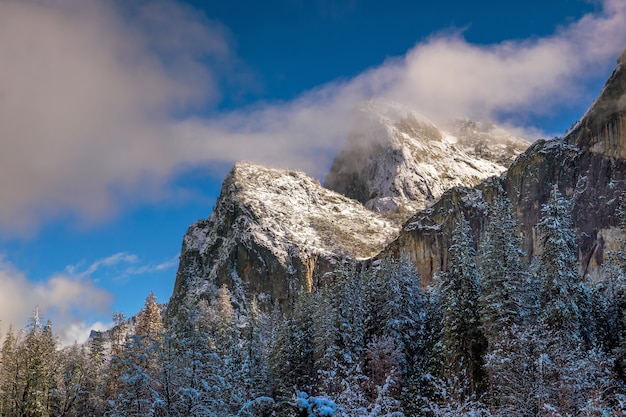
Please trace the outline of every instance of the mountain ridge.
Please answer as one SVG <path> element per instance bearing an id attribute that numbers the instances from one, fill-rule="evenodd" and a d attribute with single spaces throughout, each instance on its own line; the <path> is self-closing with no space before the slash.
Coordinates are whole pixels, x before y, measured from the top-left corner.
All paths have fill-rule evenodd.
<path id="1" fill-rule="evenodd" d="M 224 180 L 221 194 L 211 216 L 190 226 L 183 240 L 180 263 L 171 303 L 175 311 L 188 295 L 193 299 L 216 292 L 220 285 L 225 284 L 234 289 L 235 298 L 242 304 L 253 293 L 269 308 L 276 302 L 284 307 L 293 301 L 295 294 L 302 288 L 310 290 L 344 258 L 356 260 L 370 258 L 397 235 L 399 226 L 387 218 L 366 209 L 359 203 L 333 191 L 323 188 L 318 181 L 299 171 L 277 169 L 239 161 Z"/>
<path id="2" fill-rule="evenodd" d="M 355 112 L 354 127 L 350 134 L 346 148 L 336 157 L 323 186 L 360 201 L 373 211 L 411 213 L 424 209 L 433 203 L 450 187 L 462 185 L 474 185 L 491 176 L 502 174 L 515 157 L 531 144 L 489 123 L 464 119 L 451 124 L 447 129 L 439 128 L 423 115 L 392 101 L 378 99 L 364 102 Z"/>
<path id="3" fill-rule="evenodd" d="M 447 269 L 447 250 L 450 245 L 454 221 L 463 213 L 470 221 L 476 244 L 480 242 L 489 214 L 488 208 L 495 197 L 508 197 L 521 227 L 523 247 L 529 261 L 539 249 L 535 227 L 540 217 L 540 207 L 549 199 L 550 185 L 556 184 L 562 194 L 572 201 L 574 223 L 578 237 L 578 262 L 582 276 L 597 277 L 608 252 L 616 248 L 624 237 L 618 226 L 615 214 L 619 200 L 626 187 L 626 109 L 624 101 L 626 94 L 626 71 L 622 68 L 625 51 L 599 96 L 576 124 L 564 137 L 537 141 L 521 154 L 502 177 L 481 183 L 474 189 L 481 190 L 482 204 L 487 210 L 475 211 L 459 197 L 467 192 L 461 188 L 450 189 L 430 208 L 414 215 L 406 223 L 397 239 L 381 252 L 377 257 L 405 255 L 411 258 L 419 271 L 424 285 L 428 285 L 436 273 Z"/>
<path id="4" fill-rule="evenodd" d="M 608 252 L 621 239 L 614 213 L 626 185 L 624 93 L 626 81 L 622 63 L 618 64 L 597 100 L 565 137 L 534 142 L 524 153 L 517 152 L 521 142 L 515 136 L 490 124 L 460 119 L 447 130 L 439 129 L 426 118 L 398 105 L 376 101 L 364 103 L 365 110 L 357 110 L 356 129 L 348 141 L 348 146 L 337 158 L 325 182 L 330 191 L 305 174 L 244 163 L 237 163 L 225 181 L 215 209 L 209 218 L 191 225 L 183 242 L 179 268 L 169 311 L 173 311 L 186 300 L 214 296 L 220 285 L 227 284 L 236 302 L 242 306 L 254 295 L 268 308 L 274 304 L 289 310 L 299 290 L 310 291 L 332 277 L 333 272 L 344 260 L 365 261 L 391 256 L 411 259 L 419 272 L 423 285 L 427 285 L 438 271 L 445 271 L 454 221 L 463 214 L 469 220 L 477 246 L 488 221 L 491 204 L 496 197 L 508 197 L 521 227 L 520 232 L 528 261 L 539 251 L 535 227 L 540 217 L 540 207 L 547 201 L 552 184 L 557 184 L 561 193 L 572 201 L 574 221 L 578 237 L 580 273 L 596 276 Z M 437 189 L 424 179 L 425 173 L 412 171 L 410 165 L 428 164 L 427 156 L 442 154 L 464 168 L 474 163 L 485 177 Z M 513 155 L 492 152 L 490 157 L 501 161 L 514 160 L 508 168 L 486 159 L 475 159 L 485 150 L 481 143 L 498 135 L 502 140 L 500 150 L 509 148 Z M 400 211 L 400 216 L 390 217 L 377 213 Z M 429 169 L 446 174 L 449 164 L 438 171 L 431 164 Z M 406 220 L 400 230 L 397 218 Z"/>

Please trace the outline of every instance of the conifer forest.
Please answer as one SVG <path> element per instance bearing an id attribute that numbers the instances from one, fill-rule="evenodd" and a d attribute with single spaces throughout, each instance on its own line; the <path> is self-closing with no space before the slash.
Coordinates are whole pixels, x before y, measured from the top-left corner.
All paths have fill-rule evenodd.
<path id="1" fill-rule="evenodd" d="M 112 330 L 94 334 L 85 345 L 59 346 L 52 324 L 35 315 L 24 329 L 4 329 L 0 360 L 0 417 L 97 416 L 195 416 L 199 417 L 246 416 L 380 416 L 626 416 L 626 249 L 609 252 L 600 277 L 592 279 L 580 275 L 577 259 L 576 233 L 572 225 L 570 202 L 554 186 L 536 227 L 540 250 L 530 258 L 522 252 L 519 227 L 508 200 L 499 197 L 491 204 L 489 220 L 480 242 L 474 242 L 467 220 L 457 221 L 448 255 L 448 271 L 439 273 L 425 289 L 410 259 L 380 259 L 368 265 L 341 263 L 330 280 L 313 292 L 302 291 L 287 311 L 262 309 L 254 297 L 241 306 L 224 285 L 214 298 L 182 306 L 175 317 L 168 316 L 151 293 L 142 309 L 132 320 L 116 313 Z M 626 203 L 618 209 L 622 227 L 626 227 Z"/>

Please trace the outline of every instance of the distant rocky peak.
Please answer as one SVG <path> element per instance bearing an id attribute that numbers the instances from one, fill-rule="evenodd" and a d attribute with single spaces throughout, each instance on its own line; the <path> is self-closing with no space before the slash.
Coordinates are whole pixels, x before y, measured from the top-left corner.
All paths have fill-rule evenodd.
<path id="1" fill-rule="evenodd" d="M 457 145 L 465 152 L 473 157 L 482 158 L 498 164 L 507 167 L 514 161 L 516 157 L 528 148 L 530 144 L 527 140 L 489 121 L 483 120 L 475 120 L 467 118 L 459 118 L 447 124 L 444 128 L 449 134 L 457 139 Z"/>
<path id="2" fill-rule="evenodd" d="M 614 158 L 626 159 L 626 70 L 623 65 L 626 60 L 626 48 L 617 60 L 618 64 L 607 81 L 600 94 L 579 122 L 575 124 L 566 137 L 567 142 L 582 149 Z"/>
<path id="3" fill-rule="evenodd" d="M 529 143 L 492 124 L 465 120 L 446 131 L 440 129 L 426 117 L 407 107 L 388 100 L 376 99 L 363 102 L 355 111 L 352 129 L 345 149 L 337 156 L 325 181 L 326 187 L 359 201 L 372 211 L 398 213 L 401 221 L 414 212 L 430 205 L 450 187 L 474 185 L 491 176 L 501 174 L 517 155 L 524 151 Z"/>
<path id="4" fill-rule="evenodd" d="M 358 140 L 362 142 L 403 142 L 403 134 L 427 140 L 439 140 L 443 138 L 441 133 L 437 127 L 425 116 L 399 103 L 386 99 L 373 99 L 362 102 L 354 111 L 354 121 L 349 140 Z"/>

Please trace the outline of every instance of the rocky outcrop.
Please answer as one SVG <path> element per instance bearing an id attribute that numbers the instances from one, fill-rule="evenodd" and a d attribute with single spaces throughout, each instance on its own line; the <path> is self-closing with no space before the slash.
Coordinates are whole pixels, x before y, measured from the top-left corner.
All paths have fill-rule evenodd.
<path id="1" fill-rule="evenodd" d="M 337 156 L 324 183 L 326 187 L 359 201 L 371 210 L 385 212 L 398 212 L 404 220 L 417 211 L 426 208 L 434 202 L 447 190 L 455 186 L 472 186 L 491 176 L 503 173 L 513 159 L 528 147 L 529 143 L 492 124 L 464 119 L 451 124 L 446 130 L 441 130 L 426 118 L 418 113 L 396 103 L 382 100 L 372 100 L 363 103 L 355 113 L 355 121 L 346 149 Z"/>
<path id="2" fill-rule="evenodd" d="M 470 221 L 476 242 L 480 241 L 488 213 L 488 207 L 494 196 L 502 193 L 507 195 L 520 222 L 525 251 L 530 259 L 537 249 L 535 226 L 539 219 L 541 205 L 547 201 L 551 184 L 557 184 L 561 192 L 572 200 L 574 221 L 578 237 L 580 270 L 583 275 L 596 276 L 609 248 L 615 248 L 621 232 L 617 228 L 617 220 L 614 214 L 618 201 L 626 186 L 626 115 L 624 101 L 626 86 L 626 74 L 620 62 L 607 82 L 600 96 L 583 117 L 564 138 L 536 142 L 524 153 L 518 157 L 505 174 L 498 178 L 489 180 L 471 190 L 459 188 L 448 191 L 430 208 L 409 218 L 398 238 L 380 255 L 405 253 L 411 257 L 417 266 L 425 286 L 429 283 L 434 273 L 447 268 L 447 251 L 454 222 L 463 212 Z"/>
<path id="3" fill-rule="evenodd" d="M 547 201 L 552 184 L 557 184 L 561 192 L 571 200 L 578 241 L 581 274 L 596 276 L 609 248 L 614 250 L 621 236 L 615 213 L 620 197 L 626 187 L 626 76 L 622 57 L 598 99 L 565 137 L 538 141 L 521 154 L 524 143 L 493 125 L 463 120 L 443 132 L 419 114 L 395 105 L 378 101 L 365 103 L 347 149 L 337 157 L 325 183 L 333 192 L 301 172 L 278 170 L 246 163 L 237 163 L 224 182 L 221 194 L 211 216 L 192 225 L 185 236 L 174 291 L 166 314 L 174 317 L 183 301 L 214 297 L 220 285 L 227 284 L 241 307 L 254 294 L 268 310 L 275 304 L 288 310 L 297 291 L 312 289 L 322 284 L 342 259 L 367 260 L 375 257 L 408 255 L 417 266 L 425 286 L 436 272 L 447 269 L 447 254 L 455 221 L 463 213 L 470 222 L 476 243 L 480 242 L 494 198 L 500 194 L 508 197 L 520 222 L 525 251 L 530 259 L 538 249 L 535 226 L 539 219 L 541 206 Z M 401 228 L 378 212 L 402 210 L 406 213 L 420 209 Z M 520 154 L 505 172 L 512 155 Z"/>
<path id="4" fill-rule="evenodd" d="M 226 284 L 234 294 L 234 301 L 241 306 L 254 294 L 267 309 L 277 304 L 284 308 L 289 306 L 298 290 L 309 290 L 317 286 L 327 273 L 333 271 L 337 262 L 343 259 L 364 259 L 372 256 L 397 235 L 398 227 L 381 216 L 366 209 L 356 201 L 324 188 L 316 181 L 302 172 L 279 170 L 247 163 L 237 163 L 224 181 L 219 199 L 211 216 L 190 226 L 184 238 L 174 291 L 168 309 L 168 315 L 175 316 L 180 305 L 187 299 L 212 298 L 221 285 Z"/>
<path id="5" fill-rule="evenodd" d="M 490 161 L 506 168 L 512 164 L 517 156 L 523 152 L 530 146 L 529 142 L 490 122 L 484 121 L 480 121 L 464 118 L 455 121 L 444 129 L 457 138 L 456 145 L 468 155 L 478 159 L 484 159 Z"/>

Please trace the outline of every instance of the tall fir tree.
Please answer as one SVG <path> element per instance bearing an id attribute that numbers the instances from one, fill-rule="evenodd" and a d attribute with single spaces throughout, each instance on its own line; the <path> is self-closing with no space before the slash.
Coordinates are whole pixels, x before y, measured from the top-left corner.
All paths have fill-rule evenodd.
<path id="1" fill-rule="evenodd" d="M 134 334 L 128 338 L 121 352 L 113 358 L 120 370 L 117 394 L 114 398 L 112 416 L 129 416 L 138 417 L 154 413 L 155 406 L 158 402 L 160 388 L 158 383 L 159 361 L 159 352 L 163 338 L 163 324 L 161 318 L 160 309 L 152 292 L 145 300 L 144 306 L 137 316 Z"/>
<path id="2" fill-rule="evenodd" d="M 1 366 L 0 371 L 0 414 L 4 417 L 16 417 L 20 415 L 18 407 L 18 402 L 17 398 L 20 388 L 18 383 L 21 370 L 20 359 L 18 355 L 18 339 L 11 326 L 5 336 L 2 346 L 0 361 Z"/>
<path id="3" fill-rule="evenodd" d="M 302 391 L 311 392 L 316 378 L 314 370 L 314 334 L 311 319 L 314 314 L 314 306 L 308 294 L 302 293 L 296 297 L 291 315 L 287 317 L 280 317 L 281 312 L 276 314 L 280 316 L 272 338 L 270 358 L 270 369 L 276 400 L 280 402 L 286 401 L 292 398 L 294 387 Z"/>
<path id="4" fill-rule="evenodd" d="M 542 217 L 537 225 L 537 233 L 541 252 L 535 259 L 535 269 L 540 286 L 539 307 L 539 324 L 541 332 L 541 338 L 538 344 L 538 389 L 536 394 L 539 404 L 539 410 L 557 412 L 565 415 L 576 413 L 584 407 L 590 386 L 603 384 L 609 387 L 606 364 L 607 360 L 601 352 L 589 349 L 592 341 L 589 336 L 595 326 L 590 313 L 588 297 L 590 292 L 578 272 L 576 234 L 573 225 L 571 203 L 559 193 L 558 187 L 553 185 L 549 199 L 541 208 Z M 594 401 L 598 402 L 605 399 L 598 397 Z"/>
<path id="5" fill-rule="evenodd" d="M 25 372 L 24 374 L 21 409 L 24 414 L 34 417 L 49 415 L 51 411 L 53 390 L 56 388 L 55 371 L 57 364 L 57 342 L 52 331 L 52 325 L 49 320 L 45 325 L 41 324 L 38 309 L 31 321 L 30 327 L 27 333 L 22 346 L 23 363 Z"/>
<path id="6" fill-rule="evenodd" d="M 529 277 L 523 261 L 525 255 L 521 248 L 522 240 L 519 234 L 519 225 L 513 214 L 510 202 L 504 196 L 495 198 L 492 205 L 488 223 L 479 248 L 480 265 L 479 274 L 482 290 L 480 296 L 480 309 L 483 333 L 490 345 L 511 337 L 509 333 L 515 326 L 519 326 L 527 312 L 527 306 L 525 305 L 523 288 Z"/>
<path id="7" fill-rule="evenodd" d="M 569 201 L 562 196 L 556 184 L 551 189 L 549 200 L 541 207 L 541 218 L 537 226 L 537 233 L 540 252 L 536 259 L 537 264 L 535 269 L 540 283 L 540 322 L 543 328 L 565 349 L 578 348 L 582 341 L 581 336 L 582 319 L 580 306 L 581 296 L 580 287 L 582 280 L 578 273 L 576 235 L 573 226 L 571 207 Z"/>
<path id="8" fill-rule="evenodd" d="M 527 396 L 526 390 L 532 391 L 532 387 L 522 381 L 517 377 L 528 373 L 523 369 L 524 359 L 519 354 L 525 342 L 523 325 L 530 312 L 530 308 L 524 288 L 529 281 L 529 275 L 523 261 L 524 254 L 521 248 L 522 241 L 519 232 L 519 225 L 513 214 L 509 200 L 504 196 L 498 196 L 493 201 L 488 222 L 479 247 L 479 273 L 481 285 L 480 306 L 481 327 L 487 342 L 485 365 L 489 388 L 489 400 L 492 406 L 512 415 L 518 413 L 519 404 L 517 398 Z M 502 188 L 499 193 L 504 193 Z"/>
<path id="9" fill-rule="evenodd" d="M 484 380 L 483 355 L 487 344 L 482 333 L 479 312 L 479 301 L 480 287 L 475 259 L 476 253 L 474 246 L 474 242 L 470 226 L 463 215 L 456 223 L 452 238 L 452 244 L 449 249 L 448 270 L 440 274 L 439 283 L 442 300 L 442 330 L 440 344 L 440 349 L 443 360 L 443 376 L 450 381 L 456 381 L 459 401 L 464 401 L 471 396 L 482 393 Z"/>

